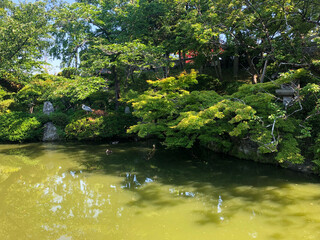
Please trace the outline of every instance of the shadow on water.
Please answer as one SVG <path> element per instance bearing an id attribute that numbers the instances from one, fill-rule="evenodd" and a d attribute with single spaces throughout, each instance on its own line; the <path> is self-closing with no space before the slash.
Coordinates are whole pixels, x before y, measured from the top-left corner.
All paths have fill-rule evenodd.
<path id="1" fill-rule="evenodd" d="M 76 169 L 68 170 L 77 174 L 81 172 L 104 174 L 123 177 L 122 188 L 135 193 L 137 197 L 133 200 L 129 201 L 128 206 L 133 206 L 141 208 L 152 206 L 158 209 L 173 207 L 184 203 L 187 198 L 194 198 L 212 205 L 213 207 L 203 210 L 195 211 L 200 217 L 197 223 L 202 225 L 211 224 L 217 224 L 226 219 L 230 219 L 241 207 L 241 211 L 251 212 L 255 215 L 256 207 L 255 203 L 259 203 L 264 215 L 268 215 L 273 218 L 279 218 L 285 226 L 291 224 L 278 214 L 280 210 L 301 201 L 318 201 L 320 194 L 308 195 L 299 194 L 293 197 L 284 194 L 295 184 L 301 185 L 320 182 L 317 178 L 268 165 L 234 159 L 223 155 L 213 154 L 208 157 L 195 158 L 186 151 L 171 151 L 159 148 L 153 154 L 152 143 L 143 143 L 136 143 L 112 145 L 104 144 L 36 144 L 21 145 L 16 147 L 5 147 L 0 150 L 0 154 L 17 155 L 22 155 L 31 159 L 36 159 L 51 151 L 63 154 L 80 163 L 82 170 Z M 174 195 L 174 200 L 166 198 L 160 186 L 167 186 L 169 194 Z M 227 211 L 222 211 L 225 202 L 232 202 Z M 106 154 L 106 149 L 112 149 L 112 154 Z M 151 152 L 153 158 L 147 159 Z M 148 183 L 157 182 L 157 186 Z"/>
<path id="2" fill-rule="evenodd" d="M 11 155 L 22 156 L 29 157 L 27 158 L 33 159 L 37 158 L 43 155 L 44 153 L 45 146 L 42 144 L 36 143 L 38 144 L 28 144 L 26 145 L 24 144 L 0 145 L 0 154 L 8 155 L 11 156 Z"/>
<path id="3" fill-rule="evenodd" d="M 311 201 L 320 199 L 320 193 L 311 196 L 302 194 L 291 197 L 284 194 L 285 190 L 296 184 L 320 183 L 317 178 L 273 166 L 246 161 L 241 161 L 223 155 L 213 154 L 209 157 L 196 159 L 186 151 L 170 151 L 162 149 L 157 149 L 152 159 L 146 161 L 146 157 L 152 150 L 152 143 L 133 144 L 105 145 L 67 145 L 57 149 L 77 159 L 87 172 L 99 171 L 104 173 L 123 177 L 123 188 L 134 192 L 139 196 L 135 201 L 131 201 L 129 204 L 141 207 L 152 205 L 158 208 L 174 206 L 180 203 L 182 198 L 194 197 L 200 194 L 208 199 L 214 199 L 212 203 L 218 206 L 220 197 L 225 201 L 231 201 L 242 200 L 242 210 L 251 211 L 253 203 L 258 202 L 262 206 L 266 213 L 273 217 L 278 216 L 278 211 L 285 207 L 301 201 Z M 170 191 L 180 197 L 170 202 L 161 194 L 161 190 L 145 183 L 154 181 L 163 185 L 170 186 Z M 203 224 L 218 221 L 217 216 L 210 211 L 201 213 L 205 219 L 198 221 Z M 237 203 L 233 206 L 229 206 L 228 213 L 231 214 L 237 211 Z M 108 156 L 105 152 L 106 148 L 111 148 L 113 153 Z"/>

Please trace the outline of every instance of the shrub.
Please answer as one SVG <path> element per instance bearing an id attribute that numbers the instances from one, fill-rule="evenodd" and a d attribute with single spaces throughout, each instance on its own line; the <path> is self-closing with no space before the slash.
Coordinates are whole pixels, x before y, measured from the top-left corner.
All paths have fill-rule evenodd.
<path id="1" fill-rule="evenodd" d="M 7 90 L 6 92 L 0 85 L 0 100 L 3 100 L 5 96 L 9 95 L 8 94 Z"/>
<path id="2" fill-rule="evenodd" d="M 190 148 L 199 143 L 203 145 L 211 144 L 218 145 L 220 151 L 228 152 L 242 140 L 248 139 L 258 145 L 260 154 L 276 153 L 276 160 L 280 163 L 290 162 L 295 163 L 302 163 L 306 157 L 302 154 L 300 138 L 311 137 L 309 126 L 301 126 L 302 120 L 290 116 L 298 111 L 286 110 L 283 105 L 274 94 L 276 89 L 285 83 L 289 83 L 294 80 L 304 78 L 309 74 L 303 69 L 282 74 L 279 79 L 272 82 L 254 84 L 244 84 L 231 96 L 219 94 L 213 91 L 188 91 L 192 89 L 197 89 L 193 86 L 199 81 L 195 73 L 183 74 L 176 78 L 167 78 L 155 81 L 147 81 L 151 85 L 148 90 L 129 101 L 135 110 L 133 114 L 142 120 L 135 125 L 131 126 L 128 132 L 137 134 L 141 137 L 154 136 L 164 139 L 163 143 L 170 148 L 180 147 L 185 148 Z M 319 88 L 309 86 L 315 93 L 319 92 Z M 299 103 L 295 103 L 297 110 L 301 111 Z M 314 99 L 319 99 L 319 95 L 315 95 Z M 319 108 L 313 113 L 318 114 Z"/>
<path id="3" fill-rule="evenodd" d="M 14 104 L 14 100 L 12 99 L 5 99 L 7 100 L 0 101 L 0 113 L 3 112 L 4 112 L 4 113 L 9 111 L 9 107 L 10 107 L 13 102 Z"/>
<path id="4" fill-rule="evenodd" d="M 201 74 L 196 77 L 198 84 L 192 86 L 187 89 L 190 91 L 195 91 L 206 90 L 206 91 L 210 90 L 214 90 L 216 91 L 221 90 L 222 83 L 216 78 L 214 78 L 205 74 Z"/>
<path id="5" fill-rule="evenodd" d="M 36 118 L 29 114 L 21 112 L 12 112 L 14 113 L 0 114 L 0 141 L 9 141 L 18 142 L 34 140 L 38 140 L 42 133 L 41 124 Z"/>
<path id="6" fill-rule="evenodd" d="M 63 126 L 63 127 L 67 125 L 69 121 L 68 118 L 69 117 L 65 114 L 60 112 L 54 112 L 50 114 L 49 117 L 53 123 L 54 125 L 59 126 Z"/>
<path id="7" fill-rule="evenodd" d="M 100 136 L 100 129 L 102 128 L 103 118 L 101 117 L 95 119 L 91 117 L 87 117 L 73 121 L 69 124 L 68 124 L 65 129 L 66 135 L 66 137 L 70 139 L 85 140 L 89 139 L 93 140 Z"/>
<path id="8" fill-rule="evenodd" d="M 67 139 L 88 140 L 96 140 L 115 137 L 124 137 L 128 136 L 126 133 L 127 128 L 131 125 L 135 123 L 135 119 L 129 114 L 118 114 L 120 113 L 112 114 L 112 113 L 107 116 L 103 116 L 97 117 L 99 116 L 89 115 L 72 121 L 66 126 L 65 131 Z"/>
<path id="9" fill-rule="evenodd" d="M 38 121 L 42 124 L 44 124 L 48 122 L 50 122 L 50 117 L 46 114 L 44 114 L 40 113 L 42 114 L 37 114 L 36 117 Z"/>
<path id="10" fill-rule="evenodd" d="M 64 128 L 68 123 L 69 122 L 68 115 L 64 113 L 58 112 L 54 112 L 49 115 L 41 113 L 36 115 L 37 120 L 43 124 L 47 123 L 48 122 L 54 122 L 52 123 L 56 126 L 60 126 Z"/>
<path id="11" fill-rule="evenodd" d="M 105 138 L 120 137 L 127 137 L 128 135 L 126 132 L 128 128 L 132 125 L 136 123 L 136 119 L 130 114 L 126 114 L 120 113 L 112 114 L 112 113 L 102 119 L 104 119 L 104 123 L 103 128 L 101 132 L 101 137 Z"/>

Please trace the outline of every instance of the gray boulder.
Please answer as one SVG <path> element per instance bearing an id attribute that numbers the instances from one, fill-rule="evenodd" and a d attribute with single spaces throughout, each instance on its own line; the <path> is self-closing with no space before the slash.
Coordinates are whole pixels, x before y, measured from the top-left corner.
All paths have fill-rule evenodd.
<path id="1" fill-rule="evenodd" d="M 54 112 L 54 108 L 51 102 L 47 101 L 44 103 L 43 109 L 43 113 L 49 115 L 50 115 L 50 113 Z"/>
<path id="2" fill-rule="evenodd" d="M 125 108 L 125 112 L 124 110 L 125 114 L 130 114 L 131 113 L 130 108 L 131 107 L 127 106 Z"/>
<path id="3" fill-rule="evenodd" d="M 55 141 L 59 139 L 59 135 L 57 133 L 57 129 L 52 122 L 49 122 L 44 125 L 44 130 L 43 139 L 41 139 L 45 142 L 51 141 Z"/>

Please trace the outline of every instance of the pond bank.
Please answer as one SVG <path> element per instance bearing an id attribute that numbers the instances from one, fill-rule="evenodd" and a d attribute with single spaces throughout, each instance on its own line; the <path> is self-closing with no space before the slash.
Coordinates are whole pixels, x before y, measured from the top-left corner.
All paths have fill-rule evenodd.
<path id="1" fill-rule="evenodd" d="M 295 164 L 288 162 L 284 163 L 280 163 L 275 160 L 275 154 L 270 153 L 268 154 L 260 154 L 258 150 L 258 145 L 252 141 L 244 140 L 236 144 L 235 144 L 229 152 L 225 152 L 221 151 L 217 145 L 213 143 L 211 143 L 205 146 L 201 146 L 204 150 L 213 153 L 219 153 L 223 154 L 227 156 L 234 157 L 240 160 L 247 160 L 256 162 L 264 164 L 269 164 L 278 166 L 285 169 L 288 169 L 310 175 L 318 175 L 313 169 L 315 165 L 314 165 L 310 159 L 305 159 L 305 162 L 301 164 Z M 143 143 L 147 143 L 151 146 L 156 143 L 158 149 L 161 144 L 158 139 L 151 139 L 143 140 L 136 137 L 131 139 L 125 138 L 120 139 L 121 138 L 109 139 L 104 142 L 109 143 L 112 145 L 119 143 L 119 139 L 121 143 L 130 143 L 134 142 Z M 66 141 L 56 140 L 55 143 L 60 144 L 83 144 L 89 142 L 79 141 Z M 90 144 L 102 144 L 102 141 L 97 142 L 89 141 Z M 0 143 L 0 144 L 13 144 L 8 142 L 6 143 Z"/>
<path id="2" fill-rule="evenodd" d="M 317 175 L 313 169 L 315 167 L 310 159 L 305 159 L 304 163 L 300 164 L 295 164 L 288 162 L 280 163 L 275 160 L 276 155 L 272 153 L 266 154 L 260 154 L 258 148 L 257 144 L 249 140 L 244 140 L 236 144 L 235 144 L 229 152 L 225 153 L 230 156 L 235 157 L 239 159 L 250 160 L 261 163 L 265 163 L 280 166 L 280 167 L 307 174 Z M 215 143 L 211 143 L 204 147 L 214 152 L 221 152 Z"/>

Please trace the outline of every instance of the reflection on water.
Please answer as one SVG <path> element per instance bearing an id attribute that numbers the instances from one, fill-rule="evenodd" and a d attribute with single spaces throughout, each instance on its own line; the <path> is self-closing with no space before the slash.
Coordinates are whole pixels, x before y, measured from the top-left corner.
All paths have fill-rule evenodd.
<path id="1" fill-rule="evenodd" d="M 185 152 L 171 152 L 159 149 L 155 153 L 148 161 L 146 157 L 153 148 L 152 144 L 119 144 L 115 146 L 98 145 L 50 144 L 0 145 L 0 239 L 156 239 L 231 239 L 243 240 L 248 239 L 320 239 L 320 185 L 318 180 L 271 166 L 242 161 L 235 161 L 219 155 L 194 159 Z M 105 148 L 112 148 L 113 154 L 105 155 Z"/>

